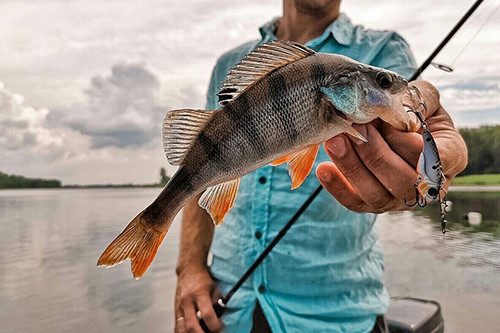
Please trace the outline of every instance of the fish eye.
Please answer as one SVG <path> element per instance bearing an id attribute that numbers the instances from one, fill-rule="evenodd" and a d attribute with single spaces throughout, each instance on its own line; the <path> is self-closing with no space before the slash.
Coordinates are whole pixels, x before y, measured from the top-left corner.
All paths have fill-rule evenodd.
<path id="1" fill-rule="evenodd" d="M 392 77 L 387 73 L 385 72 L 378 72 L 375 78 L 376 83 L 382 88 L 385 89 L 387 89 L 391 87 L 393 83 Z"/>

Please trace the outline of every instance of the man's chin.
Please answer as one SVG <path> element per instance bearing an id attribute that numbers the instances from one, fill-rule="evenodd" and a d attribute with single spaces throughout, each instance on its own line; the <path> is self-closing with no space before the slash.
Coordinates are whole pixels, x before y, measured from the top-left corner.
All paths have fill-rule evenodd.
<path id="1" fill-rule="evenodd" d="M 319 15 L 324 13 L 330 11 L 334 4 L 341 0 L 294 0 L 295 6 L 298 11 L 305 14 L 312 15 Z"/>

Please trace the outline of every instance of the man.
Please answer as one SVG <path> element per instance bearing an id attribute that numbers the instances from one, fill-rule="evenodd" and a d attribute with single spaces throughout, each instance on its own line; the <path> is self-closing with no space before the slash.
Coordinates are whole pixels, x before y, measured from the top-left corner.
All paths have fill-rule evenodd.
<path id="1" fill-rule="evenodd" d="M 232 211 L 227 215 L 223 226 L 215 231 L 210 218 L 194 199 L 185 207 L 181 235 L 181 246 L 177 269 L 178 279 L 176 303 L 176 332 L 202 332 L 195 315 L 198 309 L 210 330 L 219 331 L 224 326 L 227 332 L 262 332 L 270 329 L 275 332 L 385 332 L 382 315 L 388 307 L 388 295 L 383 285 L 383 257 L 373 226 L 377 213 L 406 209 L 404 198 L 414 198 L 415 165 L 422 147 L 422 136 L 413 132 L 400 132 L 384 123 L 376 122 L 355 127 L 368 139 L 368 143 L 343 135 L 330 139 L 318 156 L 316 175 L 310 175 L 299 190 L 290 191 L 290 180 L 285 166 L 276 167 L 266 166 L 242 178 L 239 193 Z M 258 45 L 275 39 L 296 41 L 321 52 L 341 53 L 362 62 L 389 69 L 409 78 L 416 67 L 407 43 L 394 32 L 369 31 L 360 26 L 353 26 L 347 16 L 340 14 L 340 0 L 283 0 L 283 17 L 261 27 L 262 39 L 244 44 L 222 56 L 215 67 L 208 93 L 207 109 L 218 108 L 216 97 L 219 85 L 231 68 Z M 414 82 L 420 89 L 427 108 L 425 117 L 439 147 L 448 186 L 452 178 L 466 166 L 466 149 L 450 118 L 440 105 L 438 93 L 428 82 Z M 211 305 L 222 293 L 226 293 L 318 185 L 318 178 L 325 189 L 302 216 L 293 228 L 231 300 L 223 317 L 219 321 Z M 206 266 L 209 249 L 213 256 L 211 267 Z"/>

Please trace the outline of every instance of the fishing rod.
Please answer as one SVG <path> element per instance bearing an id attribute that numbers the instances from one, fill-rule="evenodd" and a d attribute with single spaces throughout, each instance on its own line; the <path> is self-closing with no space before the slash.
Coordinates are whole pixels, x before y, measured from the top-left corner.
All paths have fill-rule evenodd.
<path id="1" fill-rule="evenodd" d="M 217 316 L 217 317 L 221 317 L 229 301 L 234 294 L 250 276 L 285 235 L 288 231 L 324 188 L 320 184 L 280 231 L 276 236 L 268 245 L 254 262 L 230 290 L 226 295 L 219 299 L 212 305 Z M 414 73 L 411 77 L 410 81 L 417 79 L 420 74 L 428 68 L 432 61 L 463 25 L 484 0 L 477 0 L 463 16 L 453 28 L 424 62 Z M 200 325 L 204 332 L 211 333 L 210 329 L 206 325 L 205 321 L 203 320 L 201 312 L 198 310 L 196 314 Z"/>

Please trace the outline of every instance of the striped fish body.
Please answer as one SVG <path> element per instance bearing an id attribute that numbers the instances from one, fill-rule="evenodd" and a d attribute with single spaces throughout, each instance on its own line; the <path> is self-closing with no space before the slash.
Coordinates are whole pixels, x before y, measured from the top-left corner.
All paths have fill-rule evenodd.
<path id="1" fill-rule="evenodd" d="M 192 180 L 194 187 L 203 190 L 207 187 L 242 176 L 283 156 L 288 155 L 312 144 L 320 143 L 336 135 L 348 131 L 356 135 L 349 127 L 353 122 L 347 114 L 343 119 L 340 111 L 330 102 L 321 89 L 334 79 L 337 83 L 340 77 L 346 80 L 362 80 L 364 71 L 368 73 L 377 73 L 382 70 L 363 65 L 343 56 L 327 54 L 315 54 L 280 68 L 255 83 L 216 112 L 203 128 L 193 146 L 186 156 L 183 164 L 193 176 Z M 365 103 L 367 105 L 357 117 L 355 123 L 368 123 L 387 110 L 379 106 Z M 406 82 L 402 81 L 402 87 L 406 88 Z"/>
<path id="2" fill-rule="evenodd" d="M 364 65 L 344 56 L 317 53 L 299 44 L 287 42 L 274 42 L 261 46 L 250 54 L 230 73 L 219 94 L 221 106 L 218 110 L 176 110 L 168 113 L 163 126 L 164 146 L 169 163 L 180 166 L 178 171 L 153 203 L 140 213 L 108 247 L 98 261 L 98 265 L 113 266 L 129 258 L 132 262 L 132 272 L 136 278 L 142 276 L 153 259 L 158 247 L 179 210 L 192 198 L 204 191 L 199 200 L 200 206 L 207 210 L 216 225 L 220 225 L 225 215 L 233 205 L 241 177 L 246 174 L 269 163 L 276 165 L 287 163 L 292 181 L 292 189 L 299 187 L 311 170 L 321 142 L 341 133 L 347 133 L 366 141 L 351 125 L 355 123 L 366 123 L 379 117 L 396 127 L 407 128 L 408 119 L 401 106 L 400 98 L 407 87 L 407 82 L 395 73 Z"/>

